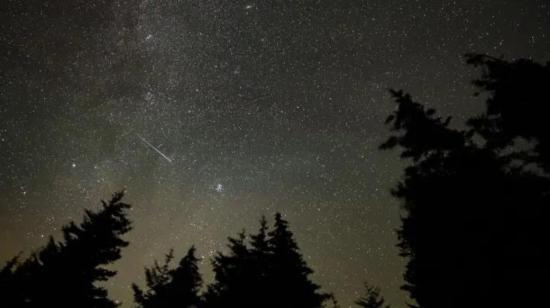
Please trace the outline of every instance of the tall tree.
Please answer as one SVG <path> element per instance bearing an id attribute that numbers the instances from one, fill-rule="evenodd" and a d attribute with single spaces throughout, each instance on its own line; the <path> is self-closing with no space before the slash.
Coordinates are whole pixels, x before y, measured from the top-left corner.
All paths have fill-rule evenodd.
<path id="1" fill-rule="evenodd" d="M 254 307 L 255 295 L 249 293 L 251 282 L 251 270 L 250 266 L 251 254 L 246 242 L 246 236 L 243 230 L 236 238 L 228 237 L 229 244 L 228 245 L 229 253 L 225 254 L 218 252 L 216 256 L 212 259 L 212 264 L 215 276 L 214 282 L 209 285 L 204 296 L 206 307 Z"/>
<path id="2" fill-rule="evenodd" d="M 469 54 L 467 62 L 472 65 L 482 68 L 482 76 L 473 82 L 479 90 L 488 94 L 485 112 L 469 120 L 468 125 L 487 142 L 487 146 L 512 159 L 516 159 L 525 164 L 533 164 L 542 169 L 548 174 L 550 170 L 550 122 L 547 117 L 550 112 L 550 94 L 547 90 L 550 83 L 550 62 L 543 65 L 527 59 L 520 59 L 510 62 L 485 55 Z M 531 146 L 521 147 L 514 147 L 513 151 L 502 152 L 507 148 L 516 145 L 518 141 L 528 142 Z"/>
<path id="3" fill-rule="evenodd" d="M 273 300 L 276 307 L 321 307 L 324 301 L 329 299 L 329 295 L 319 292 L 320 287 L 311 281 L 309 277 L 313 272 L 311 268 L 307 265 L 299 251 L 297 244 L 292 233 L 289 229 L 287 221 L 283 219 L 280 213 L 275 214 L 275 220 L 273 228 L 269 233 L 269 237 L 268 241 L 271 254 L 271 263 L 273 268 L 271 269 L 273 290 Z"/>
<path id="4" fill-rule="evenodd" d="M 129 243 L 120 237 L 131 229 L 131 224 L 126 215 L 126 211 L 131 206 L 122 202 L 123 192 L 114 194 L 110 202 L 102 202 L 102 209 L 97 212 L 86 210 L 83 222 L 79 226 L 72 222 L 63 228 L 63 241 L 57 243 L 51 236 L 47 245 L 23 262 L 12 261 L 5 266 L 2 275 L 2 286 L 9 286 L 8 290 L 2 288 L 0 297 L 7 307 L 117 307 L 117 303 L 107 298 L 107 291 L 96 283 L 105 281 L 116 274 L 114 270 L 109 270 L 103 267 L 112 263 L 120 258 L 121 248 L 126 247 Z"/>
<path id="5" fill-rule="evenodd" d="M 246 236 L 244 232 L 240 234 L 238 238 L 229 238 L 229 254 L 220 253 L 212 260 L 216 279 L 209 287 L 205 295 L 206 307 L 261 307 L 270 308 L 301 307 L 306 308 L 321 307 L 329 295 L 319 292 L 319 287 L 311 281 L 308 277 L 312 272 L 303 259 L 286 221 L 282 219 L 281 214 L 276 214 L 273 230 L 268 230 L 267 222 L 264 217 L 260 221 L 260 228 L 256 234 L 250 235 L 250 242 L 246 241 Z"/>
<path id="6" fill-rule="evenodd" d="M 256 258 L 263 258 L 269 252 L 268 233 L 268 227 L 266 218 L 263 215 L 260 220 L 260 227 L 257 234 L 250 235 L 251 241 L 251 246 L 253 254 L 257 254 Z"/>
<path id="7" fill-rule="evenodd" d="M 533 305 L 542 298 L 542 287 L 549 278 L 545 260 L 549 254 L 542 243 L 549 241 L 543 226 L 548 216 L 550 185 L 546 164 L 548 160 L 545 150 L 547 140 L 543 140 L 548 132 L 548 122 L 540 115 L 533 115 L 548 109 L 548 95 L 543 85 L 550 85 L 549 65 L 542 66 L 526 60 L 518 60 L 511 63 L 486 56 L 470 55 L 467 62 L 484 67 L 482 78 L 474 83 L 488 95 L 486 112 L 469 120 L 466 130 L 450 128 L 450 118 L 439 118 L 434 109 L 426 109 L 401 91 L 392 91 L 399 108 L 387 119 L 394 133 L 381 147 L 385 149 L 397 147 L 401 149 L 401 156 L 410 162 L 401 181 L 393 191 L 394 196 L 402 200 L 406 214 L 398 231 L 401 254 L 409 258 L 405 275 L 405 288 L 420 307 L 513 307 Z"/>
<path id="8" fill-rule="evenodd" d="M 156 261 L 154 267 L 145 269 L 147 289 L 146 291 L 141 290 L 137 285 L 133 284 L 134 296 L 135 300 L 139 307 L 148 308 L 190 307 L 197 307 L 200 303 L 200 298 L 198 294 L 202 284 L 202 279 L 198 270 L 198 263 L 199 259 L 195 256 L 195 248 L 191 247 L 186 254 L 180 261 L 178 266 L 174 269 L 170 269 L 170 264 L 173 259 L 173 251 L 171 250 L 166 256 L 164 264 L 161 267 Z"/>
<path id="9" fill-rule="evenodd" d="M 371 286 L 365 283 L 365 294 L 358 300 L 356 302 L 357 305 L 363 308 L 389 308 L 390 306 L 385 304 L 385 300 L 380 294 L 379 288 Z"/>
<path id="10" fill-rule="evenodd" d="M 264 305 L 264 307 L 271 307 L 269 301 L 265 300 L 270 297 L 270 293 L 272 290 L 271 274 L 273 269 L 272 266 L 272 261 L 268 239 L 268 226 L 267 221 L 263 215 L 260 221 L 260 227 L 257 233 L 250 235 L 250 253 L 248 265 L 249 276 L 251 280 L 249 288 L 249 297 L 254 304 L 259 305 Z"/>

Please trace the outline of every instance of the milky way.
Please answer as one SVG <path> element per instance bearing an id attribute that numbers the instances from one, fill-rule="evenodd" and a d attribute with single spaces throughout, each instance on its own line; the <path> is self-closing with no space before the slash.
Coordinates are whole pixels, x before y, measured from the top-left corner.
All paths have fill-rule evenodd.
<path id="1" fill-rule="evenodd" d="M 444 1 L 364 0 L 332 1 L 241 1 L 207 0 L 153 1 L 117 0 L 113 1 L 7 0 L 0 13 L 0 262 L 22 251 L 27 254 L 42 245 L 49 234 L 59 236 L 59 227 L 70 220 L 80 220 L 84 208 L 95 208 L 114 191 L 126 189 L 134 227 L 128 238 L 131 243 L 115 266 L 120 273 L 108 283 L 111 296 L 131 306 L 130 283 L 143 281 L 142 270 L 173 247 L 179 257 L 193 243 L 203 258 L 202 274 L 211 280 L 208 258 L 226 245 L 226 237 L 245 229 L 255 232 L 261 214 L 270 217 L 279 210 L 288 220 L 307 262 L 316 270 L 312 278 L 326 290 L 334 293 L 343 307 L 348 307 L 361 293 L 363 280 L 381 286 L 384 295 L 394 307 L 405 307 L 406 296 L 400 289 L 404 262 L 397 254 L 395 229 L 399 224 L 399 206 L 389 193 L 405 166 L 394 153 L 380 152 L 377 148 L 387 135 L 383 120 L 394 107 L 386 89 L 401 88 L 459 121 L 480 109 L 481 100 L 472 97 L 471 81 L 478 71 L 464 65 L 464 53 L 479 52 L 507 58 L 528 57 L 542 62 L 550 59 L 550 9 L 544 0 Z"/>

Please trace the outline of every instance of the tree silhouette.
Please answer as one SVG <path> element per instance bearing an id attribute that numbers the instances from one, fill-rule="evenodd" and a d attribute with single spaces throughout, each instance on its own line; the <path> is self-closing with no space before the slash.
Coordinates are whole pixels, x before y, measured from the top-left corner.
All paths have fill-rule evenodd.
<path id="1" fill-rule="evenodd" d="M 299 252 L 298 247 L 288 226 L 288 222 L 283 219 L 280 213 L 275 214 L 275 221 L 273 229 L 269 233 L 268 243 L 271 252 L 272 276 L 275 292 L 273 299 L 277 302 L 276 307 L 321 307 L 323 302 L 330 297 L 325 294 L 317 293 L 320 287 L 309 280 L 308 276 L 314 272 L 307 265 Z"/>
<path id="2" fill-rule="evenodd" d="M 173 259 L 173 251 L 171 250 L 166 256 L 164 264 L 161 267 L 156 261 L 153 267 L 145 269 L 147 289 L 144 293 L 137 285 L 133 284 L 134 296 L 135 300 L 139 307 L 148 308 L 188 307 L 197 307 L 200 303 L 200 298 L 198 294 L 202 284 L 202 279 L 198 270 L 198 260 L 195 254 L 195 248 L 191 247 L 186 254 L 181 260 L 176 268 L 170 269 L 169 265 Z"/>
<path id="3" fill-rule="evenodd" d="M 51 236 L 46 246 L 21 263 L 15 258 L 6 264 L 0 273 L 2 298 L 4 307 L 117 307 L 116 303 L 107 298 L 107 291 L 95 283 L 105 281 L 115 275 L 115 271 L 103 268 L 120 258 L 121 249 L 129 244 L 120 237 L 131 229 L 130 222 L 126 216 L 126 211 L 130 206 L 122 202 L 123 192 L 114 194 L 109 203 L 102 201 L 103 205 L 102 209 L 96 212 L 86 210 L 83 222 L 79 226 L 72 222 L 62 228 L 63 236 L 63 242 L 56 242 Z"/>
<path id="4" fill-rule="evenodd" d="M 260 221 L 260 227 L 257 233 L 250 236 L 250 250 L 248 270 L 249 271 L 250 283 L 249 293 L 253 295 L 253 303 L 262 303 L 267 307 L 271 307 L 272 303 L 266 303 L 266 299 L 270 299 L 270 293 L 273 289 L 271 278 L 272 264 L 271 253 L 268 240 L 268 228 L 267 221 L 263 215 Z"/>
<path id="5" fill-rule="evenodd" d="M 360 298 L 356 303 L 358 305 L 363 308 L 389 308 L 390 306 L 385 304 L 385 300 L 380 294 L 379 288 L 371 286 L 365 283 L 365 295 Z"/>
<path id="6" fill-rule="evenodd" d="M 520 149 L 516 147 L 514 153 L 507 153 L 510 159 L 518 159 L 524 164 L 533 164 L 543 169 L 546 173 L 550 173 L 550 122 L 547 117 L 550 112 L 550 94 L 547 90 L 550 83 L 550 63 L 542 65 L 526 59 L 519 59 L 513 62 L 509 62 L 484 55 L 470 54 L 468 58 L 468 64 L 483 68 L 482 76 L 473 82 L 480 90 L 488 93 L 489 97 L 486 101 L 486 111 L 482 114 L 469 120 L 468 124 L 472 127 L 474 131 L 482 136 L 487 143 L 487 147 L 498 151 L 514 145 L 519 139 L 529 143 L 533 146 Z"/>
<path id="7" fill-rule="evenodd" d="M 321 307 L 330 296 L 319 292 L 319 286 L 310 281 L 308 277 L 312 272 L 303 259 L 287 223 L 280 214 L 276 214 L 273 229 L 269 232 L 265 218 L 261 219 L 258 233 L 250 236 L 249 244 L 243 231 L 237 238 L 229 238 L 229 254 L 217 253 L 212 262 L 215 274 L 215 281 L 209 286 L 205 296 L 206 307 L 305 307 Z"/>
<path id="8" fill-rule="evenodd" d="M 402 200 L 406 214 L 402 219 L 402 225 L 398 232 L 401 254 L 409 258 L 406 271 L 404 288 L 420 307 L 505 307 L 532 306 L 543 298 L 543 287 L 548 281 L 547 259 L 548 253 L 543 244 L 548 241 L 544 226 L 547 217 L 550 186 L 548 175 L 547 135 L 549 131 L 543 115 L 537 113 L 548 109 L 548 95 L 542 85 L 550 85 L 549 65 L 542 66 L 526 60 L 509 62 L 481 55 L 468 55 L 468 63 L 484 67 L 482 78 L 474 82 L 482 92 L 489 92 L 486 112 L 469 120 L 466 130 L 453 129 L 449 126 L 451 118 L 441 119 L 433 109 L 426 109 L 402 91 L 391 91 L 399 107 L 387 120 L 394 133 L 380 148 L 387 149 L 401 147 L 401 156 L 412 163 L 405 169 L 404 177 L 393 191 L 394 196 Z"/>
<path id="9" fill-rule="evenodd" d="M 251 253 L 245 241 L 246 236 L 243 230 L 236 238 L 229 237 L 228 242 L 229 254 L 218 253 L 212 260 L 212 264 L 215 276 L 215 282 L 209 285 L 204 297 L 206 307 L 226 307 L 224 305 L 238 307 L 252 307 L 255 301 L 255 295 L 248 292 L 251 285 L 251 274 L 250 267 Z"/>

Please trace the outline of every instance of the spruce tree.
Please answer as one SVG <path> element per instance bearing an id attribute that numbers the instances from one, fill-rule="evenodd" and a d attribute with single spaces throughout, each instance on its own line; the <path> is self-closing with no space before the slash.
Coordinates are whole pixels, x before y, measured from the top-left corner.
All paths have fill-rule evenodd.
<path id="1" fill-rule="evenodd" d="M 550 274 L 546 262 L 550 256 L 542 243 L 548 242 L 545 225 L 549 215 L 550 189 L 548 139 L 550 128 L 547 118 L 549 109 L 547 87 L 550 83 L 550 65 L 540 65 L 528 60 L 505 61 L 481 55 L 470 55 L 468 62 L 484 68 L 482 77 L 474 83 L 487 95 L 486 111 L 468 120 L 464 129 L 451 127 L 450 118 L 438 117 L 435 110 L 426 108 L 401 91 L 392 91 L 399 108 L 387 119 L 394 133 L 381 148 L 400 148 L 402 157 L 409 162 L 402 179 L 392 193 L 402 201 L 405 213 L 402 218 L 402 225 L 398 232 L 401 254 L 408 258 L 403 289 L 409 292 L 412 299 L 422 308 L 459 307 L 533 307 L 544 300 L 544 286 Z"/>
<path id="2" fill-rule="evenodd" d="M 57 242 L 51 237 L 47 245 L 23 262 L 12 261 L 3 269 L 3 285 L 9 285 L 10 294 L 3 288 L 1 297 L 7 301 L 6 307 L 116 307 L 117 303 L 107 298 L 107 291 L 96 283 L 105 281 L 114 276 L 117 272 L 104 268 L 121 257 L 121 249 L 129 244 L 120 237 L 131 229 L 130 222 L 126 216 L 126 210 L 131 207 L 127 204 L 122 202 L 123 192 L 114 194 L 109 203 L 102 201 L 103 207 L 98 212 L 86 210 L 83 222 L 77 226 L 73 221 L 62 228 L 63 234 L 63 241 Z"/>
<path id="3" fill-rule="evenodd" d="M 202 279 L 198 270 L 198 263 L 199 259 L 195 256 L 195 248 L 191 247 L 186 254 L 180 261 L 178 266 L 172 270 L 169 265 L 173 259 L 173 251 L 171 250 L 166 256 L 164 264 L 161 267 L 156 261 L 154 267 L 145 269 L 147 289 L 146 291 L 141 290 L 137 285 L 133 284 L 134 297 L 138 307 L 147 308 L 191 307 L 197 307 L 200 303 L 200 298 L 198 294 L 202 284 Z"/>
<path id="4" fill-rule="evenodd" d="M 292 233 L 289 229 L 287 221 L 283 219 L 280 213 L 276 213 L 273 229 L 269 233 L 268 243 L 271 254 L 270 261 L 271 265 L 269 278 L 273 289 L 270 297 L 274 307 L 299 307 L 308 308 L 321 307 L 324 301 L 328 299 L 329 295 L 319 292 L 320 287 L 314 283 L 309 279 L 309 275 L 313 273 L 312 269 L 308 267 L 301 254 Z"/>
<path id="5" fill-rule="evenodd" d="M 251 241 L 251 246 L 253 254 L 257 255 L 256 257 L 260 259 L 264 257 L 268 252 L 269 248 L 268 237 L 268 227 L 266 218 L 263 215 L 260 220 L 260 227 L 257 234 L 250 235 Z"/>
<path id="6" fill-rule="evenodd" d="M 249 276 L 250 277 L 249 294 L 250 302 L 256 305 L 262 305 L 267 308 L 272 307 L 269 302 L 266 301 L 270 296 L 273 287 L 271 279 L 272 265 L 272 260 L 269 248 L 268 235 L 268 226 L 267 221 L 263 215 L 260 221 L 260 227 L 257 233 L 250 235 L 250 253 L 247 271 L 251 273 Z"/>
<path id="7" fill-rule="evenodd" d="M 371 286 L 365 283 L 365 294 L 358 300 L 356 302 L 357 305 L 363 308 L 389 308 L 390 306 L 385 304 L 385 300 L 380 294 L 379 288 Z"/>
<path id="8" fill-rule="evenodd" d="M 205 307 L 253 307 L 253 300 L 250 295 L 251 275 L 252 275 L 250 266 L 251 254 L 246 242 L 246 236 L 243 230 L 236 238 L 229 237 L 228 252 L 227 254 L 220 252 L 212 259 L 212 264 L 214 272 L 214 282 L 209 285 L 204 295 L 205 303 Z"/>
<path id="9" fill-rule="evenodd" d="M 218 253 L 212 262 L 215 274 L 215 281 L 209 286 L 205 296 L 206 307 L 253 307 L 276 308 L 312 308 L 321 307 L 330 296 L 319 291 L 319 287 L 308 279 L 312 272 L 300 254 L 299 249 L 288 227 L 288 223 L 277 213 L 273 229 L 269 230 L 264 216 L 260 221 L 260 227 L 257 233 L 250 235 L 248 242 L 244 232 L 239 234 L 239 238 L 229 238 L 229 254 Z"/>

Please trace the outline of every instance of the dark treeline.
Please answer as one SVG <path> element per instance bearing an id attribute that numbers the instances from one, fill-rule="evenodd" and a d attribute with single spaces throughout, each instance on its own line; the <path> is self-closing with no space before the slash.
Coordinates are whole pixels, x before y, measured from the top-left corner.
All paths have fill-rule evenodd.
<path id="1" fill-rule="evenodd" d="M 308 277 L 312 272 L 303 259 L 285 220 L 277 213 L 273 228 L 268 230 L 267 221 L 262 219 L 258 233 L 247 236 L 242 232 L 235 238 L 229 237 L 229 252 L 226 254 L 219 252 L 212 260 L 215 275 L 215 279 L 207 288 L 202 297 L 198 295 L 201 284 L 194 247 L 190 248 L 186 255 L 175 268 L 171 269 L 169 265 L 172 258 L 172 253 L 168 254 L 162 267 L 157 264 L 152 268 L 146 270 L 147 291 L 142 291 L 137 285 L 133 285 L 136 301 L 139 307 L 174 307 L 174 302 L 183 307 L 320 307 L 330 296 L 319 291 L 319 286 L 310 281 Z"/>
<path id="2" fill-rule="evenodd" d="M 218 252 L 212 260 L 216 279 L 200 294 L 203 283 L 198 268 L 199 259 L 195 255 L 195 248 L 191 247 L 183 258 L 173 267 L 173 250 L 167 254 L 162 265 L 157 262 L 150 268 L 145 269 L 146 289 L 133 285 L 136 306 L 145 308 L 162 307 L 322 307 L 331 302 L 332 296 L 320 291 L 320 287 L 311 281 L 308 276 L 313 273 L 302 257 L 287 223 L 280 214 L 276 214 L 273 228 L 269 228 L 265 218 L 260 219 L 260 228 L 256 234 L 247 235 L 243 232 L 236 237 L 228 238 L 229 253 Z M 50 238 L 48 244 L 23 261 L 16 257 L 9 261 L 0 271 L 0 301 L 2 307 L 115 307 L 120 304 L 108 299 L 106 290 L 94 284 L 114 276 L 116 272 L 103 268 L 120 258 L 120 249 L 129 244 L 120 237 L 131 229 L 130 222 L 126 216 L 126 210 L 131 206 L 121 202 L 123 192 L 114 195 L 110 202 L 103 202 L 103 207 L 99 212 L 86 211 L 83 221 L 79 226 L 72 222 L 63 228 L 63 241 L 57 242 Z"/>
<path id="3" fill-rule="evenodd" d="M 393 134 L 380 148 L 387 149 L 399 148 L 402 158 L 408 161 L 403 177 L 391 193 L 402 202 L 404 214 L 397 234 L 401 255 L 408 259 L 403 289 L 409 293 L 412 307 L 430 308 L 479 307 L 538 307 L 543 302 L 546 287 L 550 285 L 548 237 L 545 225 L 549 213 L 550 183 L 550 131 L 549 110 L 550 66 L 523 59 L 510 62 L 482 55 L 468 55 L 468 63 L 482 69 L 482 76 L 473 82 L 486 99 L 485 112 L 468 120 L 462 129 L 452 128 L 450 118 L 438 117 L 434 109 L 428 109 L 401 91 L 392 91 L 398 108 L 387 118 Z M 199 260 L 193 245 L 178 262 L 171 250 L 163 261 L 145 269 L 145 287 L 133 286 L 136 307 L 231 307 L 306 308 L 338 306 L 336 299 L 309 278 L 313 271 L 304 260 L 287 222 L 277 213 L 272 226 L 262 217 L 257 232 L 229 237 L 227 251 L 217 253 L 212 260 L 214 280 L 205 286 L 198 269 Z M 119 259 L 121 249 L 129 244 L 121 237 L 132 228 L 126 212 L 129 206 L 121 201 L 123 194 L 118 193 L 97 212 L 87 211 L 81 224 L 70 223 L 63 228 L 63 241 L 51 240 L 25 260 L 15 256 L 0 269 L 0 307 L 115 307 L 120 304 L 109 299 L 106 290 L 96 284 L 110 278 L 117 273 L 104 267 Z M 388 308 L 378 288 L 365 284 L 365 294 L 355 302 L 360 308 Z"/>
<path id="4" fill-rule="evenodd" d="M 217 253 L 211 260 L 215 274 L 214 281 L 205 286 L 198 268 L 199 259 L 196 255 L 195 247 L 191 246 L 183 257 L 177 263 L 172 250 L 167 253 L 162 263 L 155 262 L 153 266 L 145 269 L 145 289 L 140 288 L 137 284 L 133 284 L 135 306 L 142 308 L 193 307 L 207 308 L 228 307 L 338 307 L 333 295 L 324 292 L 309 277 L 313 272 L 304 260 L 287 222 L 278 212 L 271 227 L 263 216 L 257 233 L 251 234 L 240 233 L 235 237 L 228 237 L 228 251 Z M 83 222 L 78 225 L 72 222 L 62 228 L 64 240 L 57 242 L 51 237 L 46 245 L 25 260 L 15 257 L 7 262 L 0 270 L 0 307 L 118 307 L 120 303 L 109 299 L 104 288 L 97 286 L 97 282 L 104 282 L 117 273 L 104 267 L 120 259 L 121 249 L 129 244 L 121 237 L 132 228 L 127 216 L 128 204 L 122 202 L 123 192 L 115 193 L 109 202 L 103 202 L 103 207 L 97 212 L 86 210 Z M 357 302 L 362 307 L 378 308 L 383 301 L 376 288 L 367 287 L 366 296 Z"/>

